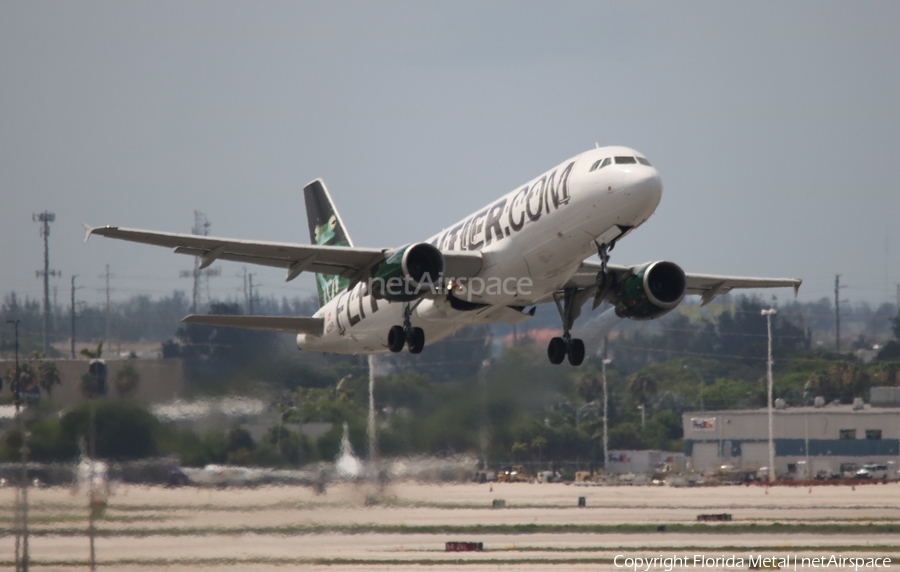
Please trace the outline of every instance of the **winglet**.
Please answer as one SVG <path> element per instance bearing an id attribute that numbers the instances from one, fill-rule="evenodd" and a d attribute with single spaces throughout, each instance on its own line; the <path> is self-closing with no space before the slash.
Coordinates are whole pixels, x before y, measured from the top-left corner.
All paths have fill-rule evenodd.
<path id="1" fill-rule="evenodd" d="M 793 287 L 795 298 L 797 298 L 799 291 L 800 287 L 802 284 L 802 279 L 798 279 L 794 285 Z"/>
<path id="2" fill-rule="evenodd" d="M 96 228 L 92 227 L 85 223 L 83 223 L 83 228 L 84 226 L 85 232 L 84 243 L 86 244 L 91 235 L 95 229 Z"/>

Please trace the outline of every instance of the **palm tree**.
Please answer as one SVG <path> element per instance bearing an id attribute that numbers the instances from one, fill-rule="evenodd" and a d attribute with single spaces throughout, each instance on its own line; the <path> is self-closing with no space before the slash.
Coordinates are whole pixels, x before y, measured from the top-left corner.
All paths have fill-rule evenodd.
<path id="1" fill-rule="evenodd" d="M 101 340 L 98 345 L 96 351 L 92 351 L 87 348 L 84 348 L 79 352 L 84 356 L 90 359 L 101 359 L 102 355 L 103 341 Z"/>
<path id="2" fill-rule="evenodd" d="M 575 383 L 575 393 L 587 403 L 593 402 L 602 391 L 602 382 L 599 376 L 593 371 L 588 371 L 577 379 Z"/>
<path id="3" fill-rule="evenodd" d="M 95 352 L 85 347 L 79 352 L 90 360 L 89 372 L 82 375 L 79 388 L 82 394 L 89 399 L 106 394 L 106 365 L 101 361 L 103 346 L 102 339 L 98 344 Z"/>
<path id="4" fill-rule="evenodd" d="M 628 389 L 636 401 L 642 405 L 645 405 L 648 399 L 656 390 L 656 383 L 652 378 L 643 374 L 639 374 L 633 377 L 632 377 L 628 384 Z"/>
<path id="5" fill-rule="evenodd" d="M 22 394 L 30 388 L 34 386 L 36 382 L 36 375 L 33 369 L 29 363 L 20 363 L 18 367 L 18 377 L 19 385 L 18 389 Z M 5 379 L 11 391 L 15 391 L 14 383 L 16 379 L 16 375 L 15 368 L 11 368 L 6 372 Z"/>
<path id="6" fill-rule="evenodd" d="M 62 381 L 59 371 L 55 362 L 44 360 L 39 365 L 37 374 L 39 387 L 45 391 L 46 391 L 48 399 L 52 397 L 52 390 L 54 385 L 61 385 Z"/>
<path id="7" fill-rule="evenodd" d="M 117 372 L 114 383 L 117 391 L 121 397 L 127 397 L 131 395 L 136 391 L 140 381 L 140 375 L 132 365 L 127 365 Z"/>

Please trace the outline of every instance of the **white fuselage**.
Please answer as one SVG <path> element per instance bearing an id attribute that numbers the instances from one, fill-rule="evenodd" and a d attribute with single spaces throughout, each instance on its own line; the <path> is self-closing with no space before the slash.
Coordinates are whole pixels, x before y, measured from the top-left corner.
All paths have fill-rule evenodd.
<path id="1" fill-rule="evenodd" d="M 503 321 L 519 322 L 529 316 L 515 309 L 545 301 L 571 278 L 583 261 L 597 252 L 597 245 L 615 240 L 647 220 L 654 212 L 661 198 L 662 184 L 657 170 L 644 163 L 616 164 L 613 159 L 618 156 L 644 158 L 640 153 L 625 147 L 603 147 L 581 153 L 537 177 L 427 240 L 441 251 L 481 251 L 483 261 L 477 288 L 467 287 L 461 279 L 452 290 L 457 298 L 481 304 L 476 310 L 458 310 L 451 308 L 445 296 L 427 297 L 417 304 L 411 318 L 413 325 L 423 328 L 427 345 L 439 341 L 465 326 Z M 341 293 L 314 314 L 326 320 L 323 336 L 298 335 L 297 344 L 300 349 L 334 353 L 386 353 L 389 327 L 403 323 L 404 303 L 375 300 L 368 292 L 364 281 Z M 611 161 L 609 165 L 591 170 L 597 162 L 608 157 Z"/>

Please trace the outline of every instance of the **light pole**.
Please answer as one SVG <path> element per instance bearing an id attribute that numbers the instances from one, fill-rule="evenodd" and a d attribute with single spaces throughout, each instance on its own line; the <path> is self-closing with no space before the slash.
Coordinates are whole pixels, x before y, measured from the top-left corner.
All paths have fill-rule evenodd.
<path id="1" fill-rule="evenodd" d="M 369 381 L 369 400 L 368 423 L 368 458 L 371 470 L 374 471 L 376 454 L 376 441 L 375 414 L 374 395 L 375 373 L 375 356 L 370 354 L 368 357 Z"/>
<path id="2" fill-rule="evenodd" d="M 775 482 L 775 466 L 774 462 L 775 456 L 773 434 L 773 388 L 772 365 L 772 333 L 771 322 L 772 316 L 778 312 L 774 309 L 761 310 L 761 315 L 765 316 L 767 321 L 768 353 L 767 365 L 768 423 L 768 449 L 769 463 L 768 478 L 769 482 Z"/>
<path id="3" fill-rule="evenodd" d="M 603 453 L 604 457 L 603 464 L 604 472 L 607 472 L 608 452 L 608 389 L 606 373 L 606 366 L 611 363 L 611 360 L 604 358 L 602 361 L 602 377 L 603 399 Z"/>
<path id="4" fill-rule="evenodd" d="M 645 428 L 645 404 L 641 404 L 636 407 L 641 411 L 641 426 L 642 432 Z"/>
<path id="5" fill-rule="evenodd" d="M 17 494 L 16 521 L 20 518 L 21 529 L 17 530 L 15 548 L 15 567 L 16 571 L 28 572 L 29 566 L 28 502 L 27 491 L 28 480 L 27 469 L 27 457 L 29 452 L 27 444 L 28 433 L 23 423 L 20 415 L 21 393 L 20 375 L 18 357 L 19 351 L 18 332 L 19 318 L 7 320 L 7 323 L 14 324 L 15 336 L 15 368 L 13 384 L 11 388 L 14 397 L 15 413 L 16 422 L 21 432 L 22 438 L 21 458 L 22 466 L 22 484 L 21 495 Z M 20 537 L 21 539 L 21 561 L 20 558 Z"/>

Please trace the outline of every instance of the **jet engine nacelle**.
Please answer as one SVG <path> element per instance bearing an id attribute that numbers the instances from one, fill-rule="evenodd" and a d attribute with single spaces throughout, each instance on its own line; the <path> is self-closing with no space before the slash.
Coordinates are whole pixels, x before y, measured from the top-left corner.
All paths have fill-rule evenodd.
<path id="1" fill-rule="evenodd" d="M 676 307 L 683 300 L 686 290 L 686 280 L 684 272 L 677 264 L 665 261 L 656 261 L 645 266 L 618 284 L 615 291 L 617 302 L 615 308 L 616 314 L 621 318 L 644 320 L 661 317 Z"/>
<path id="2" fill-rule="evenodd" d="M 375 268 L 372 274 L 372 293 L 374 297 L 395 302 L 400 302 L 416 300 L 440 285 L 444 269 L 444 257 L 437 248 L 427 243 L 415 243 L 396 250 Z"/>

